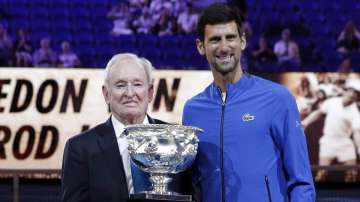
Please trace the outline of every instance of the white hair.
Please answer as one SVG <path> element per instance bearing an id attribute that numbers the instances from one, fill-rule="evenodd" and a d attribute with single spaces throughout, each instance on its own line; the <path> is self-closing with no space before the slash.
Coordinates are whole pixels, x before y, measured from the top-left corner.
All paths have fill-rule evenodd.
<path id="1" fill-rule="evenodd" d="M 133 60 L 137 63 L 144 68 L 148 82 L 151 86 L 153 84 L 153 80 L 152 71 L 154 68 L 149 60 L 146 59 L 142 57 L 138 57 L 137 55 L 130 53 L 120 53 L 122 54 L 117 54 L 113 56 L 107 64 L 105 70 L 105 78 L 104 83 L 106 83 L 109 76 L 110 69 L 121 61 L 126 60 Z M 121 68 L 120 64 L 117 68 Z"/>

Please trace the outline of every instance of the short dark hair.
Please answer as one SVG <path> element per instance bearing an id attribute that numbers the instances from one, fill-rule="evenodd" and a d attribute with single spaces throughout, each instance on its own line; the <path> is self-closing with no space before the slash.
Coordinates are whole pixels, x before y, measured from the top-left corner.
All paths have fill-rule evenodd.
<path id="1" fill-rule="evenodd" d="M 237 24 L 239 34 L 241 35 L 242 31 L 241 32 L 241 27 L 243 20 L 241 17 L 239 12 L 235 9 L 223 3 L 213 3 L 203 10 L 198 20 L 197 26 L 197 30 L 198 38 L 202 41 L 204 40 L 205 34 L 205 26 L 208 25 L 213 25 L 227 23 L 233 21 Z"/>

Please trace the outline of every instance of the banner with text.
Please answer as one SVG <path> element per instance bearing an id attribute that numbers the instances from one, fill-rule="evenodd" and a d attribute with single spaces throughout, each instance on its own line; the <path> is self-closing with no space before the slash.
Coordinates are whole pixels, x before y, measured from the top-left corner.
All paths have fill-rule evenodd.
<path id="1" fill-rule="evenodd" d="M 0 68 L 0 170 L 56 170 L 61 169 L 63 151 L 65 143 L 68 138 L 105 121 L 110 116 L 104 100 L 101 89 L 104 77 L 102 69 L 41 69 L 19 68 Z M 183 106 L 186 100 L 200 92 L 213 81 L 211 71 L 188 71 L 162 70 L 155 72 L 154 98 L 149 107 L 149 115 L 173 123 L 181 123 L 181 118 Z M 267 78 L 285 85 L 289 88 L 296 98 L 302 117 L 306 117 L 311 111 L 319 107 L 319 99 L 317 95 L 318 90 L 324 91 L 327 97 L 341 96 L 344 90 L 344 85 L 347 79 L 359 79 L 359 74 L 303 73 L 285 73 L 281 74 L 266 75 Z M 319 139 L 322 134 L 323 123 L 312 126 L 307 132 L 307 138 L 309 147 L 311 164 L 318 165 L 318 155 Z"/>

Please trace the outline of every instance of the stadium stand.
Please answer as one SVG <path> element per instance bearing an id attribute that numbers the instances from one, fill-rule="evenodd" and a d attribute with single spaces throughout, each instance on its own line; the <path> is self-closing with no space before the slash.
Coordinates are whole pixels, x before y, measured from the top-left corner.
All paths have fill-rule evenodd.
<path id="1" fill-rule="evenodd" d="M 33 47 L 37 45 L 39 40 L 46 35 L 54 39 L 54 46 L 60 46 L 61 40 L 71 40 L 75 52 L 79 52 L 81 60 L 89 67 L 103 67 L 98 65 L 103 64 L 106 59 L 101 57 L 105 54 L 95 50 L 95 57 L 89 62 L 84 60 L 89 54 L 85 54 L 84 47 L 89 47 L 90 52 L 97 49 L 97 45 L 104 41 L 105 45 L 100 47 L 103 51 L 107 45 L 111 51 L 114 47 L 116 51 L 142 53 L 144 49 L 160 48 L 160 57 L 152 56 L 155 60 L 158 68 L 164 68 L 172 66 L 177 69 L 192 67 L 199 68 L 206 68 L 198 54 L 191 61 L 187 58 L 189 46 L 192 54 L 196 52 L 192 50 L 194 45 L 194 40 L 188 41 L 187 36 L 174 33 L 162 41 L 151 35 L 137 34 L 128 37 L 132 40 L 113 44 L 107 42 L 114 40 L 123 40 L 123 36 L 115 37 L 109 35 L 112 25 L 111 20 L 106 18 L 107 12 L 119 2 L 128 2 L 124 0 L 120 1 L 110 0 L 99 1 L 95 0 L 84 1 L 78 0 L 74 1 L 62 0 L 53 1 L 49 0 L 36 0 L 32 1 L 18 0 L 11 1 L 7 0 L 1 0 L 0 3 L 3 11 L 10 17 L 6 19 L 10 34 L 14 37 L 16 28 L 23 28 L 29 30 Z M 293 34 L 293 39 L 299 43 L 300 53 L 303 64 L 300 68 L 289 68 L 290 71 L 336 71 L 343 59 L 347 56 L 335 52 L 337 45 L 336 41 L 337 37 L 347 22 L 351 20 L 358 26 L 360 22 L 360 13 L 355 11 L 360 7 L 358 2 L 354 0 L 345 0 L 341 2 L 317 0 L 313 1 L 290 1 L 270 0 L 266 1 L 260 0 L 247 1 L 247 15 L 254 33 L 248 40 L 252 43 L 257 41 L 260 36 L 265 34 L 269 40 L 271 47 L 278 40 L 282 29 L 289 28 Z M 359 71 L 359 50 L 350 54 L 354 70 Z M 264 66 L 256 71 L 283 71 L 277 67 L 268 69 Z M 137 18 L 140 12 L 134 7 L 132 15 Z M 186 40 L 181 42 L 184 48 L 179 48 L 179 38 Z M 170 53 L 179 63 L 168 59 Z M 198 13 L 202 8 L 195 7 Z M 248 46 L 256 46 L 254 43 Z M 130 13 L 132 8 L 130 3 Z M 182 59 L 185 63 L 181 64 Z"/>

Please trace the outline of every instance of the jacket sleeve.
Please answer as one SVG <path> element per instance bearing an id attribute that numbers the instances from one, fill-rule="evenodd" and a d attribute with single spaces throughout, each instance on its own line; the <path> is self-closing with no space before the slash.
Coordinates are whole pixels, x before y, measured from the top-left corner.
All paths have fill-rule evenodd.
<path id="1" fill-rule="evenodd" d="M 89 201 L 89 192 L 88 171 L 88 166 L 86 161 L 86 157 L 85 155 L 79 146 L 73 144 L 72 138 L 65 145 L 63 161 L 62 168 L 62 177 L 61 202 L 76 202 Z"/>
<path id="2" fill-rule="evenodd" d="M 287 178 L 287 189 L 288 197 L 291 202 L 315 202 L 315 190 L 312 177 L 304 131 L 301 124 L 300 117 L 294 98 L 287 90 L 286 93 L 282 94 L 279 104 L 275 109 L 274 114 L 277 116 L 273 118 L 272 125 L 272 133 L 277 144 L 280 148 L 281 152 L 281 156 Z"/>

